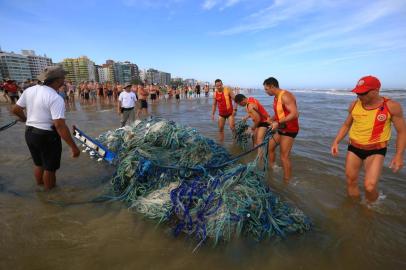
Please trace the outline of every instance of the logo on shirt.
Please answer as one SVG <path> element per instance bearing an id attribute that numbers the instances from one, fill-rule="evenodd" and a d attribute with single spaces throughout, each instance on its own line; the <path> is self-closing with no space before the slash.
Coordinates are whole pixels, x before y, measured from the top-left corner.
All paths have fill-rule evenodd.
<path id="1" fill-rule="evenodd" d="M 387 117 L 385 114 L 380 114 L 377 116 L 377 120 L 381 122 L 386 121 Z"/>

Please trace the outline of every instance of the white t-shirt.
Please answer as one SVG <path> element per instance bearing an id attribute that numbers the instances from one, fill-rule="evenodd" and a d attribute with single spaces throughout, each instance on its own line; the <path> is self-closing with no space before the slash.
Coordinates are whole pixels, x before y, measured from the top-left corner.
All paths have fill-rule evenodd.
<path id="1" fill-rule="evenodd" d="M 119 96 L 119 100 L 121 103 L 121 107 L 124 108 L 131 108 L 135 106 L 136 101 L 136 97 L 135 93 L 131 92 L 122 91 Z"/>
<path id="2" fill-rule="evenodd" d="M 65 104 L 63 98 L 53 89 L 47 86 L 40 85 L 36 85 L 26 89 L 18 100 L 16 104 L 21 107 L 26 108 L 27 114 L 27 118 L 26 125 L 45 130 L 52 130 L 53 120 L 60 119 L 65 119 Z"/>

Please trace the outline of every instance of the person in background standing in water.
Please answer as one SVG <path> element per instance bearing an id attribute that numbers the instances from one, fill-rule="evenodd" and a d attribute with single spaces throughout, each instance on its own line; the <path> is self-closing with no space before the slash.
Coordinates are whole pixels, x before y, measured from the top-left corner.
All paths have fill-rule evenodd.
<path id="1" fill-rule="evenodd" d="M 363 164 L 365 169 L 364 183 L 365 195 L 366 200 L 370 203 L 375 201 L 379 198 L 378 188 L 378 184 L 383 165 L 388 143 L 391 137 L 391 124 L 393 123 L 397 133 L 396 148 L 396 152 L 389 166 L 395 173 L 404 167 L 404 151 L 406 143 L 406 126 L 402 107 L 398 102 L 379 95 L 381 84 L 378 78 L 371 76 L 365 76 L 359 80 L 356 87 L 351 91 L 357 95 L 357 99 L 351 103 L 348 109 L 349 113 L 332 144 L 331 149 L 331 154 L 336 157 L 339 153 L 338 144 L 346 135 L 349 131 L 349 142 L 346 160 L 345 170 L 347 185 L 347 192 L 350 197 L 359 199 L 360 195 L 358 184 L 359 173 Z"/>
<path id="2" fill-rule="evenodd" d="M 184 85 L 183 88 L 183 95 L 186 100 L 188 97 L 188 89 L 187 85 Z"/>
<path id="3" fill-rule="evenodd" d="M 70 80 L 67 84 L 68 90 L 68 99 L 70 104 L 73 104 L 75 101 L 75 87 Z"/>
<path id="4" fill-rule="evenodd" d="M 227 87 L 223 87 L 223 82 L 219 79 L 215 79 L 215 88 L 216 90 L 213 97 L 212 113 L 211 117 L 213 121 L 214 119 L 216 108 L 218 105 L 219 115 L 218 121 L 219 133 L 219 138 L 222 143 L 224 140 L 224 127 L 225 123 L 228 119 L 230 129 L 234 134 L 235 128 L 235 121 L 234 116 L 237 108 L 234 109 L 232 103 L 235 97 L 233 92 Z"/>
<path id="5" fill-rule="evenodd" d="M 175 91 L 175 97 L 178 104 L 180 101 L 180 96 L 181 92 L 179 88 L 181 87 L 179 86 L 178 86 Z"/>
<path id="6" fill-rule="evenodd" d="M 96 82 L 97 95 L 99 96 L 99 100 L 101 104 L 104 99 L 105 94 L 104 92 L 103 85 L 102 83 L 98 83 Z"/>
<path id="7" fill-rule="evenodd" d="M 44 71 L 39 75 L 38 79 L 43 82 L 43 85 L 36 85 L 26 89 L 15 106 L 13 106 L 12 111 L 22 122 L 26 122 L 25 138 L 34 163 L 34 175 L 38 185 L 43 185 L 47 191 L 54 188 L 56 184 L 56 172 L 60 167 L 61 154 L 62 150 L 61 138 L 70 146 L 73 158 L 80 156 L 80 151 L 72 138 L 68 128 L 65 122 L 65 104 L 61 96 L 58 95 L 57 91 L 64 83 L 65 75 L 68 73 L 59 66 L 52 66 L 44 69 Z M 27 116 L 23 112 L 26 108 Z"/>
<path id="8" fill-rule="evenodd" d="M 11 101 L 11 104 L 15 104 L 19 97 L 18 93 L 19 89 L 20 89 L 15 80 L 7 79 L 5 84 L 3 86 L 4 89 Z"/>
<path id="9" fill-rule="evenodd" d="M 201 88 L 200 84 L 196 84 L 195 89 L 197 97 L 200 98 Z"/>
<path id="10" fill-rule="evenodd" d="M 269 139 L 268 150 L 269 164 L 272 169 L 275 163 L 275 150 L 278 144 L 280 145 L 280 157 L 283 169 L 283 175 L 284 181 L 289 181 L 291 178 L 292 165 L 291 167 L 290 155 L 294 140 L 299 131 L 299 114 L 295 97 L 290 91 L 280 89 L 278 81 L 275 78 L 271 77 L 264 81 L 263 85 L 266 93 L 271 96 L 274 96 L 274 101 L 273 106 L 274 112 L 274 116 L 269 122 L 271 125 L 272 130 L 278 130 L 277 134 L 273 135 L 273 139 Z"/>
<path id="11" fill-rule="evenodd" d="M 210 92 L 209 86 L 207 83 L 204 88 L 205 96 L 205 97 L 209 97 L 209 90 Z"/>
<path id="12" fill-rule="evenodd" d="M 157 96 L 157 92 L 155 87 L 156 86 L 151 84 L 149 87 L 149 91 L 152 104 L 154 104 L 156 102 Z"/>
<path id="13" fill-rule="evenodd" d="M 131 91 L 131 84 L 128 84 L 124 86 L 124 91 L 121 92 L 118 99 L 118 105 L 117 109 L 119 114 L 121 114 L 121 127 L 124 127 L 129 119 L 130 124 L 134 123 L 135 117 L 135 112 L 134 108 L 136 103 L 136 98 L 135 94 Z"/>
<path id="14" fill-rule="evenodd" d="M 113 93 L 113 101 L 115 102 L 117 101 L 119 92 L 118 91 L 118 83 L 114 83 L 114 85 L 112 89 Z"/>
<path id="15" fill-rule="evenodd" d="M 147 100 L 149 95 L 149 93 L 145 88 L 145 87 L 144 83 L 140 83 L 137 90 L 138 92 L 138 103 L 139 103 L 137 107 L 137 118 L 140 118 L 144 116 L 146 117 L 148 114 L 148 104 Z"/>
<path id="16" fill-rule="evenodd" d="M 107 98 L 109 105 L 113 100 L 113 93 L 114 95 L 112 84 L 110 82 L 106 82 Z"/>

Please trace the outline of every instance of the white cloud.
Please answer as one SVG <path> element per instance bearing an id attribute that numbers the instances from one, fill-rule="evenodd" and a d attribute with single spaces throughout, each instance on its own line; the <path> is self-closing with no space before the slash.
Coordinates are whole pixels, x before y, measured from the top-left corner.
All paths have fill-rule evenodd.
<path id="1" fill-rule="evenodd" d="M 359 16 L 357 23 L 364 25 L 368 24 L 389 14 L 403 10 L 406 5 L 406 1 L 402 0 L 370 1 L 330 0 L 303 0 L 299 1 L 293 0 L 275 0 L 272 4 L 260 11 L 253 13 L 244 19 L 243 23 L 224 30 L 218 31 L 217 34 L 224 35 L 231 35 L 250 32 L 255 32 L 275 28 L 280 25 L 287 24 L 292 20 L 299 20 L 309 16 L 311 21 L 311 14 L 320 14 L 324 15 L 328 18 L 328 14 L 335 14 L 337 9 L 341 10 L 344 13 L 339 17 L 337 22 L 343 22 L 343 19 L 355 13 Z M 344 31 L 351 31 L 351 28 L 359 27 L 359 25 L 346 23 Z M 355 11 L 347 8 L 353 6 Z M 333 21 L 335 18 L 331 18 Z"/>
<path id="2" fill-rule="evenodd" d="M 205 10 L 210 10 L 216 7 L 220 8 L 219 9 L 219 10 L 223 10 L 227 8 L 229 8 L 243 1 L 244 0 L 205 0 L 203 3 L 202 8 Z"/>
<path id="3" fill-rule="evenodd" d="M 406 43 L 406 33 L 402 30 L 405 25 L 403 25 L 383 31 L 369 29 L 380 20 L 384 18 L 389 17 L 395 13 L 406 9 L 406 5 L 398 1 L 392 1 L 392 5 L 387 5 L 387 2 L 378 1 L 351 13 L 346 14 L 339 12 L 339 16 L 328 16 L 328 21 L 320 21 L 316 20 L 313 24 L 308 24 L 306 31 L 290 35 L 292 40 L 289 44 L 276 47 L 271 45 L 264 49 L 256 51 L 250 54 L 250 58 L 261 58 L 275 55 L 282 56 L 293 55 L 332 49 L 344 49 L 357 47 L 374 48 L 379 49 L 384 48 L 389 50 L 392 48 L 397 48 L 396 43 Z"/>
<path id="4" fill-rule="evenodd" d="M 204 8 L 202 9 L 209 10 L 216 6 L 217 5 L 217 1 L 215 0 L 205 0 L 202 6 Z"/>

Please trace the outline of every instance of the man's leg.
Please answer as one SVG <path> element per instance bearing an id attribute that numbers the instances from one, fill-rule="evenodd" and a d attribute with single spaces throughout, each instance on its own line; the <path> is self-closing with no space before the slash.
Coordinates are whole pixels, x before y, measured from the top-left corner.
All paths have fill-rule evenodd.
<path id="1" fill-rule="evenodd" d="M 55 187 L 56 181 L 56 171 L 50 171 L 44 170 L 43 178 L 44 186 L 46 190 L 49 190 Z"/>
<path id="2" fill-rule="evenodd" d="M 226 119 L 223 117 L 219 116 L 218 122 L 219 132 L 219 138 L 220 142 L 223 142 L 224 140 L 224 127 Z"/>
<path id="3" fill-rule="evenodd" d="M 129 119 L 130 123 L 128 124 L 130 124 L 134 123 L 135 119 L 135 112 L 136 114 L 135 109 L 134 109 L 130 111 L 129 112 Z"/>
<path id="4" fill-rule="evenodd" d="M 39 185 L 44 185 L 43 176 L 44 171 L 42 167 L 40 166 L 35 166 L 34 164 L 34 175 L 38 186 Z"/>
<path id="5" fill-rule="evenodd" d="M 228 118 L 229 122 L 229 126 L 234 136 L 235 132 L 235 119 L 234 115 L 232 115 Z"/>
<path id="6" fill-rule="evenodd" d="M 358 185 L 358 180 L 359 172 L 361 168 L 362 164 L 363 161 L 357 155 L 350 151 L 348 151 L 347 154 L 346 159 L 345 170 L 347 186 L 347 190 L 348 196 L 349 196 L 353 198 L 358 198 L 360 197 L 360 193 Z"/>
<path id="7" fill-rule="evenodd" d="M 125 126 L 127 121 L 129 117 L 129 112 L 131 111 L 123 111 L 121 115 L 122 116 L 121 121 L 121 127 L 124 127 Z"/>
<path id="8" fill-rule="evenodd" d="M 269 167 L 272 169 L 275 163 L 275 150 L 280 141 L 280 137 L 282 137 L 278 134 L 276 133 L 269 139 L 268 148 L 268 155 Z"/>
<path id="9" fill-rule="evenodd" d="M 381 173 L 384 161 L 384 156 L 379 154 L 375 154 L 377 155 L 372 155 L 365 159 L 365 177 L 364 184 L 365 192 L 365 196 L 368 202 L 375 202 L 379 195 L 377 186 Z"/>
<path id="10" fill-rule="evenodd" d="M 281 136 L 280 141 L 280 156 L 283 169 L 284 173 L 283 177 L 285 181 L 289 181 L 291 178 L 291 168 L 290 153 L 294 142 L 294 138 L 287 136 Z"/>
<path id="11" fill-rule="evenodd" d="M 264 143 L 263 142 L 267 129 L 266 127 L 257 127 L 255 131 L 255 142 L 254 146 L 256 146 L 262 143 Z M 263 167 L 263 150 L 261 146 L 259 149 L 258 147 L 258 153 L 259 163 L 260 167 Z"/>

